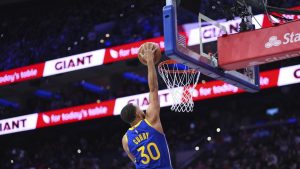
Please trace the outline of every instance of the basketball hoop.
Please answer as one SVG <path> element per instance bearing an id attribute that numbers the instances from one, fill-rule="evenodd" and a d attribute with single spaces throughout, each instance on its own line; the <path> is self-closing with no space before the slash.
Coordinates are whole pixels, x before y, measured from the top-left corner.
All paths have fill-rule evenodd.
<path id="1" fill-rule="evenodd" d="M 161 62 L 158 66 L 158 71 L 160 75 L 166 84 L 170 92 L 173 99 L 171 110 L 177 112 L 189 112 L 193 111 L 194 103 L 192 97 L 192 93 L 194 90 L 196 86 L 200 76 L 200 71 L 196 70 L 197 69 L 192 69 L 187 66 L 183 64 L 178 63 L 174 60 L 168 60 Z"/>

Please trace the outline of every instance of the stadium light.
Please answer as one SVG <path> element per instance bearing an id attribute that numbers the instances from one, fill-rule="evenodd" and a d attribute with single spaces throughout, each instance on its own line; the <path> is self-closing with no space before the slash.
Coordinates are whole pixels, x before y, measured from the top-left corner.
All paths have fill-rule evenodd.
<path id="1" fill-rule="evenodd" d="M 112 43 L 110 42 L 112 41 L 106 40 L 105 42 L 105 46 L 111 46 Z"/>
<path id="2" fill-rule="evenodd" d="M 81 80 L 80 86 L 84 87 L 82 88 L 84 89 L 91 92 L 98 94 L 105 92 L 106 90 L 104 87 L 100 86 L 87 82 L 83 80 L 82 82 Z"/>
<path id="3" fill-rule="evenodd" d="M 58 94 L 56 94 L 50 91 L 39 89 L 35 91 L 35 95 L 42 98 L 49 99 L 59 99 L 62 97 Z"/>
<path id="4" fill-rule="evenodd" d="M 297 119 L 295 118 L 290 118 L 286 121 L 288 121 L 288 123 L 297 123 Z"/>
<path id="5" fill-rule="evenodd" d="M 266 110 L 266 114 L 272 116 L 273 116 L 279 113 L 279 108 L 277 107 L 273 107 L 275 108 L 270 108 Z"/>
<path id="6" fill-rule="evenodd" d="M 11 107 L 16 109 L 19 108 L 19 104 L 14 102 L 9 101 L 5 99 L 0 99 L 0 105 L 6 107 Z"/>
<path id="7" fill-rule="evenodd" d="M 148 80 L 146 78 L 131 72 L 125 72 L 124 74 L 123 72 L 123 77 L 126 79 L 138 82 L 144 84 L 148 83 Z"/>

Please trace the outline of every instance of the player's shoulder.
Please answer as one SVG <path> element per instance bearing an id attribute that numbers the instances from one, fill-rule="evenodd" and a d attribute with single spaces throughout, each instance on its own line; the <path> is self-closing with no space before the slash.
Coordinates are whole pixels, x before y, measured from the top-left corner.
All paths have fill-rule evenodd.
<path id="1" fill-rule="evenodd" d="M 127 142 L 128 141 L 127 132 L 123 135 L 122 140 L 122 142 Z"/>
<path id="2" fill-rule="evenodd" d="M 149 127 L 150 125 L 150 129 L 151 128 L 158 132 L 162 134 L 164 134 L 164 133 L 160 120 L 155 122 L 151 122 L 149 119 L 145 118 L 144 121 Z"/>
<path id="3" fill-rule="evenodd" d="M 145 118 L 143 121 L 148 125 L 151 127 L 153 127 L 152 123 L 150 123 L 150 121 Z"/>

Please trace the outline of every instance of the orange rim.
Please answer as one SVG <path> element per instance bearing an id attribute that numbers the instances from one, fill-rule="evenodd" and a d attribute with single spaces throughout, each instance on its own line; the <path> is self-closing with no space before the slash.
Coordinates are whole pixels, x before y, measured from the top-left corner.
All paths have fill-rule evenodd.
<path id="1" fill-rule="evenodd" d="M 200 72 L 195 69 L 181 70 L 168 70 L 163 68 L 163 65 L 177 64 L 178 62 L 176 60 L 170 59 L 171 60 L 167 60 L 159 63 L 158 68 L 159 69 L 165 72 L 170 73 L 183 73 L 194 74 Z"/>

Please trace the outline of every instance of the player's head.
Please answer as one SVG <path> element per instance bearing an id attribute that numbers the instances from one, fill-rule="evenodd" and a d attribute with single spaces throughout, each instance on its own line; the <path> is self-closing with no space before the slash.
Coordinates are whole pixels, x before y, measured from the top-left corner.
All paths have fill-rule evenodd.
<path id="1" fill-rule="evenodd" d="M 134 105 L 130 103 L 131 104 L 127 104 L 121 111 L 121 117 L 123 121 L 129 124 L 132 124 L 132 122 L 141 120 L 145 118 L 145 114 L 144 113 L 139 107 Z"/>

